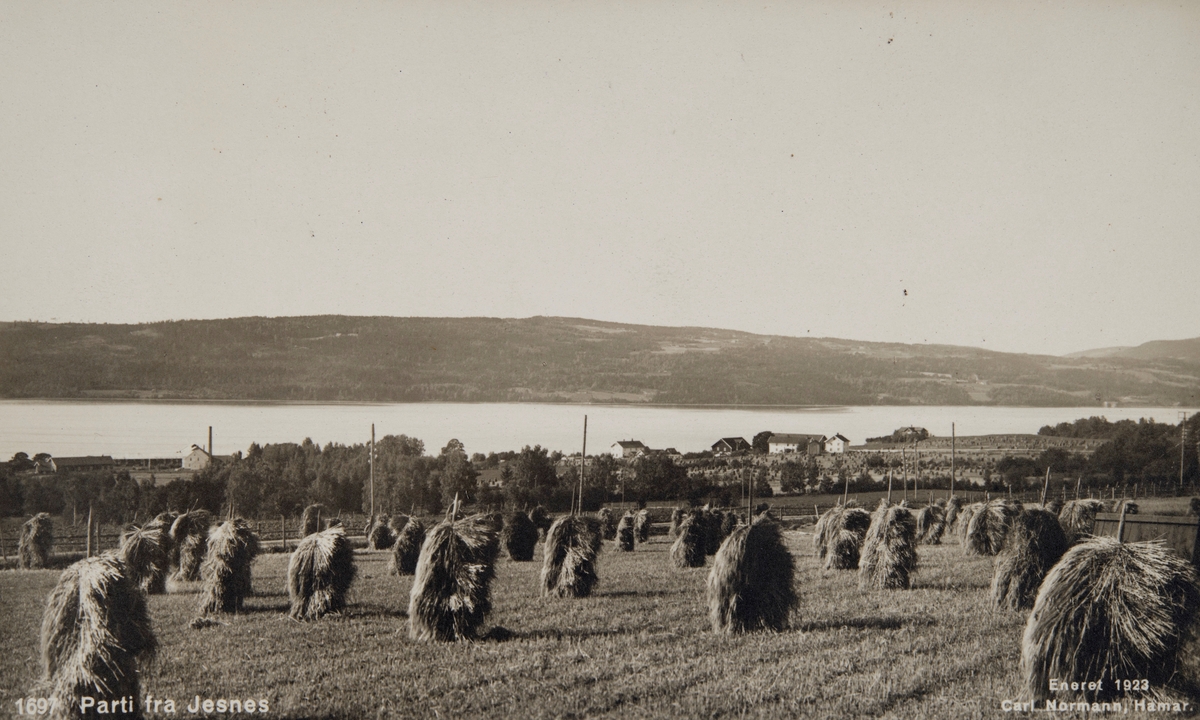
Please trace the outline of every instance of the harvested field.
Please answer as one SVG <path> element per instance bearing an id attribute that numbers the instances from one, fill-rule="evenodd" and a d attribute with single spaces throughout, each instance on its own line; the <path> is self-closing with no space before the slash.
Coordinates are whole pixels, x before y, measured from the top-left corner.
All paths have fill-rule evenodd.
<path id="1" fill-rule="evenodd" d="M 142 693 L 161 698 L 267 698 L 272 717 L 698 717 L 751 715 L 758 717 L 1002 717 L 1001 702 L 1020 692 L 1019 655 L 1025 615 L 990 609 L 991 558 L 963 556 L 955 538 L 921 550 L 921 569 L 911 590 L 859 590 L 855 573 L 825 571 L 811 552 L 811 535 L 787 531 L 783 536 L 795 559 L 798 607 L 786 632 L 722 636 L 711 632 L 705 597 L 707 567 L 681 570 L 669 566 L 669 537 L 655 534 L 634 553 L 603 553 L 599 564 L 602 582 L 591 596 L 567 601 L 539 596 L 539 564 L 498 559 L 484 639 L 473 643 L 425 644 L 408 639 L 406 612 L 413 577 L 388 574 L 389 553 L 356 551 L 358 573 L 343 614 L 307 624 L 288 620 L 287 554 L 264 554 L 253 561 L 254 589 L 240 614 L 220 616 L 220 624 L 200 630 L 187 628 L 195 613 L 200 583 L 173 583 L 169 593 L 146 599 L 161 654 L 141 677 Z M 35 693 L 38 679 L 38 632 L 44 600 L 59 576 L 58 570 L 0 571 L 0 696 L 6 703 Z"/>

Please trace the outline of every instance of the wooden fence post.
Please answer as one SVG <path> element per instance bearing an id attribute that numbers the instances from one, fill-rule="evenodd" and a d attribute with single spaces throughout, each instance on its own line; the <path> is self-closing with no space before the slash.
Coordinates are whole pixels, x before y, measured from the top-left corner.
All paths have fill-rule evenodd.
<path id="1" fill-rule="evenodd" d="M 93 516 L 93 512 L 91 504 L 89 504 L 89 511 L 87 523 L 86 557 L 90 558 L 92 555 L 92 536 Z"/>

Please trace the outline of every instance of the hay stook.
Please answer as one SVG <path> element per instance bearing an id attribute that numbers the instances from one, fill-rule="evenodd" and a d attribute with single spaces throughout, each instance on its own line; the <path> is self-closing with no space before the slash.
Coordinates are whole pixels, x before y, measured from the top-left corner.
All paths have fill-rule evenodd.
<path id="1" fill-rule="evenodd" d="M 1070 546 L 1056 516 L 1047 510 L 1037 509 L 1026 509 L 1016 518 L 1005 541 L 1003 550 L 997 557 L 991 591 L 991 595 L 994 605 L 999 609 L 1020 610 L 1032 608 L 1039 588 L 1046 574 L 1059 560 Z"/>
<path id="2" fill-rule="evenodd" d="M 1104 509 L 1104 504 L 1101 500 L 1088 498 L 1079 500 L 1067 501 L 1059 513 L 1059 520 L 1069 543 L 1073 545 L 1083 540 L 1093 532 L 1096 514 Z"/>
<path id="3" fill-rule="evenodd" d="M 140 528 L 134 528 L 123 533 L 120 539 L 118 554 L 130 579 L 146 594 L 160 594 L 166 592 L 166 582 L 170 560 L 169 548 L 170 540 L 168 531 L 162 524 L 153 521 Z"/>
<path id="4" fill-rule="evenodd" d="M 946 528 L 945 513 L 942 507 L 934 504 L 921 509 L 917 514 L 917 535 L 920 541 L 930 545 L 939 545 Z"/>
<path id="5" fill-rule="evenodd" d="M 588 597 L 599 580 L 597 569 L 597 558 L 602 540 L 599 523 L 596 519 L 573 515 L 561 517 L 553 523 L 547 533 L 543 551 L 544 557 L 540 580 L 542 594 L 563 597 Z"/>
<path id="6" fill-rule="evenodd" d="M 79 705 L 81 698 L 123 698 L 129 696 L 136 702 L 140 698 L 139 664 L 153 656 L 158 646 L 147 613 L 145 598 L 125 572 L 121 562 L 114 552 L 78 561 L 64 571 L 48 597 L 41 626 L 41 655 L 44 677 L 59 717 L 85 717 Z"/>
<path id="7" fill-rule="evenodd" d="M 635 546 L 634 529 L 635 515 L 631 512 L 626 512 L 622 517 L 618 523 L 616 533 L 616 541 L 615 546 L 618 551 L 630 552 L 634 550 Z"/>
<path id="8" fill-rule="evenodd" d="M 54 539 L 53 534 L 53 524 L 49 514 L 43 512 L 33 516 L 23 524 L 18 546 L 18 559 L 19 567 L 23 569 L 49 568 Z"/>
<path id="9" fill-rule="evenodd" d="M 252 594 L 251 566 L 259 551 L 259 538 L 242 518 L 237 518 L 220 523 L 209 532 L 207 551 L 201 569 L 203 585 L 200 599 L 199 612 L 202 617 L 218 613 L 235 613 L 241 610 L 246 597 Z"/>
<path id="10" fill-rule="evenodd" d="M 705 549 L 707 522 L 702 511 L 691 511 L 684 518 L 680 526 L 678 535 L 670 550 L 671 561 L 674 566 L 681 569 L 701 567 L 705 565 Z"/>
<path id="11" fill-rule="evenodd" d="M 1020 503 L 1001 499 L 997 499 L 987 503 L 973 512 L 966 527 L 964 550 L 970 554 L 989 556 L 996 556 L 1003 548 L 1005 539 L 1011 526 L 1023 509 Z"/>
<path id="12" fill-rule="evenodd" d="M 859 564 L 859 583 L 861 588 L 888 589 L 907 589 L 911 587 L 911 577 L 918 565 L 918 557 L 916 547 L 916 520 L 911 510 L 901 507 L 886 507 L 881 505 L 872 515 L 871 524 L 864 537 Z"/>
<path id="13" fill-rule="evenodd" d="M 389 573 L 399 575 L 413 575 L 416 570 L 422 546 L 425 540 L 426 534 L 425 526 L 419 518 L 414 516 L 409 518 L 407 522 L 400 532 L 394 545 L 392 559 L 389 564 Z"/>
<path id="14" fill-rule="evenodd" d="M 410 637 L 415 640 L 445 642 L 475 639 L 491 607 L 491 583 L 494 577 L 496 560 L 500 550 L 498 535 L 481 515 L 475 515 L 461 520 L 441 522 L 429 532 L 422 546 L 410 595 L 409 610 Z"/>
<path id="15" fill-rule="evenodd" d="M 206 555 L 208 534 L 213 518 L 209 511 L 200 509 L 179 515 L 172 524 L 170 532 L 172 560 L 172 564 L 178 568 L 173 578 L 178 581 L 191 582 L 199 580 L 201 573 L 201 565 Z"/>
<path id="16" fill-rule="evenodd" d="M 327 614 L 340 612 L 346 605 L 346 595 L 356 575 L 354 554 L 343 528 L 337 527 L 307 536 L 300 541 L 289 560 L 287 571 L 288 590 L 291 604 L 289 616 L 297 620 L 315 620 Z"/>
<path id="17" fill-rule="evenodd" d="M 394 546 L 396 539 L 396 535 L 391 526 L 391 522 L 390 518 L 385 522 L 381 517 L 372 525 L 368 537 L 368 548 L 372 550 L 389 550 Z"/>
<path id="18" fill-rule="evenodd" d="M 539 534 L 536 526 L 526 513 L 519 511 L 514 511 L 505 516 L 500 538 L 502 546 L 512 561 L 528 562 L 534 559 L 535 549 Z"/>
<path id="19" fill-rule="evenodd" d="M 640 544 L 648 542 L 652 525 L 648 509 L 643 508 L 639 510 L 635 516 L 634 525 L 634 531 L 635 541 Z"/>
<path id="20" fill-rule="evenodd" d="M 758 518 L 750 525 L 737 528 L 722 545 L 715 557 L 706 585 L 710 622 L 715 633 L 740 633 L 757 630 L 782 630 L 788 626 L 791 611 L 798 602 L 794 587 L 794 567 L 793 558 L 783 542 L 779 526 L 768 518 Z"/>
<path id="21" fill-rule="evenodd" d="M 855 507 L 839 506 L 833 509 L 838 511 L 831 517 L 826 535 L 828 545 L 824 553 L 826 569 L 845 570 L 858 569 L 863 541 L 871 523 L 872 517 L 866 510 Z"/>
<path id="22" fill-rule="evenodd" d="M 320 517 L 323 507 L 321 504 L 312 504 L 304 508 L 301 518 L 301 529 L 300 527 L 301 538 L 321 531 L 320 524 Z"/>

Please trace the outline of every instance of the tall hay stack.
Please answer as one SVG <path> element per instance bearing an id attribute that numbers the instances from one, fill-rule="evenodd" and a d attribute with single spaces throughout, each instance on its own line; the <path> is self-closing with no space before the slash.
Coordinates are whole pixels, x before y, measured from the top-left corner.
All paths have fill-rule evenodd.
<path id="1" fill-rule="evenodd" d="M 519 511 L 514 511 L 505 516 L 500 538 L 502 546 L 511 560 L 524 562 L 533 561 L 535 552 L 535 548 L 538 538 L 538 529 L 526 513 Z"/>
<path id="2" fill-rule="evenodd" d="M 38 513 L 23 524 L 18 549 L 18 557 L 19 567 L 23 569 L 36 569 L 49 567 L 54 538 L 52 521 L 48 513 Z"/>
<path id="3" fill-rule="evenodd" d="M 1072 547 L 1047 574 L 1026 624 L 1022 644 L 1021 670 L 1027 695 L 1040 705 L 1049 699 L 1103 701 L 1120 697 L 1116 679 L 1148 679 L 1151 692 L 1140 696 L 1165 698 L 1175 691 L 1195 699 L 1200 691 L 1200 588 L 1194 567 L 1159 542 L 1122 543 L 1111 537 L 1094 537 Z M 1075 678 L 1101 683 L 1101 689 L 1094 692 L 1061 690 L 1051 695 L 1049 680 Z"/>
<path id="4" fill-rule="evenodd" d="M 1032 608 L 1039 588 L 1046 574 L 1059 560 L 1070 546 L 1056 516 L 1051 512 L 1040 509 L 1026 509 L 1015 519 L 996 562 L 991 591 L 992 600 L 998 609 L 1021 610 Z"/>
<path id="5" fill-rule="evenodd" d="M 734 512 L 726 511 L 721 513 L 721 518 L 719 528 L 720 537 L 722 542 L 732 534 L 739 524 L 739 518 Z"/>
<path id="6" fill-rule="evenodd" d="M 633 551 L 635 546 L 634 529 L 635 515 L 631 512 L 626 512 L 619 521 L 616 532 L 616 549 L 619 551 L 629 552 Z"/>
<path id="7" fill-rule="evenodd" d="M 235 613 L 241 610 L 246 597 L 252 593 L 251 566 L 259 551 L 259 538 L 241 517 L 220 523 L 209 532 L 207 551 L 201 568 L 202 588 L 199 609 L 201 617 L 219 613 Z"/>
<path id="8" fill-rule="evenodd" d="M 918 564 L 916 545 L 916 520 L 911 510 L 899 506 L 887 507 L 882 504 L 872 515 L 871 524 L 864 537 L 859 564 L 859 583 L 861 588 L 890 589 L 908 589 L 911 585 L 911 576 Z"/>
<path id="9" fill-rule="evenodd" d="M 323 507 L 321 504 L 312 504 L 304 508 L 301 519 L 301 537 L 307 537 L 307 536 L 321 531 L 320 524 L 320 517 Z"/>
<path id="10" fill-rule="evenodd" d="M 409 612 L 410 637 L 415 640 L 445 642 L 475 639 L 491 607 L 490 586 L 495 574 L 495 564 L 500 548 L 498 535 L 482 516 L 477 515 L 455 521 L 447 520 L 437 525 L 428 533 L 422 546 L 410 595 Z"/>
<path id="11" fill-rule="evenodd" d="M 393 555 L 389 565 L 389 573 L 399 575 L 413 575 L 416 571 L 422 546 L 425 540 L 426 532 L 425 526 L 419 518 L 414 516 L 409 518 L 406 524 L 401 530 L 393 547 Z"/>
<path id="12" fill-rule="evenodd" d="M 160 594 L 166 592 L 166 580 L 170 562 L 169 547 L 170 541 L 168 531 L 162 524 L 153 521 L 140 528 L 134 528 L 123 533 L 120 539 L 118 555 L 130 579 L 146 594 Z"/>
<path id="13" fill-rule="evenodd" d="M 967 553 L 987 556 L 996 556 L 1002 549 L 1008 532 L 1014 521 L 1021 511 L 1020 503 L 997 499 L 987 503 L 973 513 L 967 526 L 964 549 Z"/>
<path id="14" fill-rule="evenodd" d="M 597 517 L 601 524 L 602 534 L 602 539 L 609 540 L 615 539 L 616 535 L 616 529 L 618 520 L 613 512 L 610 508 L 605 507 L 598 510 Z"/>
<path id="15" fill-rule="evenodd" d="M 602 540 L 599 524 L 595 519 L 572 515 L 561 517 L 553 523 L 547 533 L 543 551 L 544 557 L 540 580 L 542 594 L 563 597 L 588 597 L 599 580 L 596 565 Z"/>
<path id="16" fill-rule="evenodd" d="M 651 526 L 651 522 L 648 510 L 644 508 L 639 510 L 635 516 L 634 525 L 634 531 L 635 541 L 640 544 L 648 542 Z"/>
<path id="17" fill-rule="evenodd" d="M 1093 531 L 1096 514 L 1104 509 L 1104 503 L 1096 499 L 1080 499 L 1066 502 L 1059 514 L 1059 520 L 1069 543 L 1073 545 L 1082 540 Z"/>
<path id="18" fill-rule="evenodd" d="M 537 504 L 529 513 L 530 518 L 538 529 L 539 533 L 539 538 L 543 538 L 552 523 L 552 520 L 543 506 Z"/>
<path id="19" fill-rule="evenodd" d="M 288 588 L 291 605 L 289 616 L 297 620 L 315 620 L 329 613 L 339 612 L 346 607 L 346 595 L 356 575 L 356 569 L 353 551 L 342 527 L 335 527 L 307 536 L 301 540 L 290 557 L 287 572 Z"/>
<path id="20" fill-rule="evenodd" d="M 212 523 L 212 515 L 206 510 L 194 510 L 178 516 L 172 524 L 170 532 L 172 560 L 177 567 L 174 580 L 190 582 L 200 580 L 201 565 L 206 555 L 209 528 Z"/>
<path id="21" fill-rule="evenodd" d="M 704 567 L 706 555 L 704 551 L 705 547 L 707 522 L 702 511 L 692 511 L 685 516 L 680 526 L 678 535 L 670 550 L 671 561 L 674 566 L 682 569 L 700 567 Z"/>
<path id="22" fill-rule="evenodd" d="M 944 519 L 946 530 L 954 529 L 956 520 L 963 506 L 961 498 L 957 496 L 953 496 L 946 501 L 944 511 Z"/>
<path id="23" fill-rule="evenodd" d="M 813 539 L 814 549 L 817 555 L 818 559 L 824 559 L 828 550 L 830 534 L 832 533 L 831 526 L 840 515 L 843 510 L 843 506 L 839 504 L 833 507 L 828 510 L 818 518 L 814 528 Z"/>
<path id="24" fill-rule="evenodd" d="M 368 548 L 372 550 L 386 550 L 391 549 L 394 545 L 396 540 L 396 536 L 390 524 L 390 518 L 385 522 L 381 517 L 374 522 L 368 534 Z"/>
<path id="25" fill-rule="evenodd" d="M 683 509 L 679 507 L 674 507 L 671 512 L 669 529 L 668 536 L 672 541 L 678 536 L 679 528 L 684 515 Z"/>
<path id="26" fill-rule="evenodd" d="M 859 567 L 861 548 L 866 534 L 870 527 L 872 519 L 872 515 L 862 508 L 839 506 L 833 509 L 838 511 L 832 516 L 828 524 L 826 535 L 828 545 L 824 553 L 826 569 L 854 570 Z"/>
<path id="27" fill-rule="evenodd" d="M 158 646 L 150 624 L 144 596 L 128 576 L 116 554 L 106 553 L 101 556 L 83 559 L 69 566 L 62 574 L 48 598 L 42 621 L 40 640 L 43 671 L 58 717 L 83 717 L 78 704 L 82 696 L 110 699 L 131 696 L 136 701 L 140 699 L 138 663 L 152 657 Z"/>
<path id="28" fill-rule="evenodd" d="M 946 527 L 944 511 L 941 507 L 935 504 L 921 509 L 917 514 L 917 534 L 920 541 L 930 545 L 940 544 Z"/>
<path id="29" fill-rule="evenodd" d="M 791 611 L 798 601 L 794 586 L 794 560 L 783 542 L 779 526 L 767 518 L 758 518 L 750 525 L 737 528 L 724 542 L 715 557 L 706 585 L 710 621 L 714 632 L 732 634 L 762 629 L 780 631 L 787 627 Z"/>

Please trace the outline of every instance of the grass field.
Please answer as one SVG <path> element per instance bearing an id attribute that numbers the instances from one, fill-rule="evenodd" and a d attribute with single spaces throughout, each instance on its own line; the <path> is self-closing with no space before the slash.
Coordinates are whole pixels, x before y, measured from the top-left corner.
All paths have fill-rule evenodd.
<path id="1" fill-rule="evenodd" d="M 573 600 L 539 598 L 536 579 L 540 564 L 499 561 L 489 639 L 472 644 L 424 645 L 408 640 L 405 610 L 412 579 L 387 575 L 387 553 L 359 551 L 352 604 L 345 614 L 305 625 L 286 618 L 285 554 L 262 555 L 254 565 L 255 594 L 242 615 L 227 618 L 224 625 L 195 631 L 187 626 L 196 613 L 198 587 L 174 587 L 172 594 L 149 597 L 150 614 L 162 649 L 142 676 L 143 694 L 176 699 L 180 713 L 193 698 L 266 698 L 274 717 L 794 717 L 919 717 L 952 718 L 1001 716 L 1000 701 L 1016 696 L 1019 686 L 1017 665 L 1024 615 L 989 609 L 990 559 L 962 555 L 955 538 L 942 546 L 921 548 L 921 568 L 911 591 L 859 591 L 854 573 L 821 570 L 811 551 L 810 535 L 796 532 L 786 534 L 796 559 L 800 600 L 790 632 L 721 637 L 709 631 L 703 594 L 708 568 L 682 571 L 669 568 L 667 538 L 660 535 L 628 554 L 615 553 L 608 542 L 601 557 L 601 584 L 593 597 Z M 45 599 L 59 571 L 0 571 L 0 702 L 13 715 L 16 698 L 38 694 L 38 629 Z"/>

